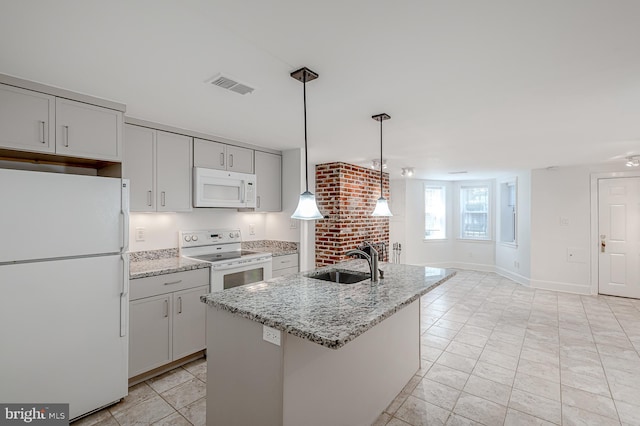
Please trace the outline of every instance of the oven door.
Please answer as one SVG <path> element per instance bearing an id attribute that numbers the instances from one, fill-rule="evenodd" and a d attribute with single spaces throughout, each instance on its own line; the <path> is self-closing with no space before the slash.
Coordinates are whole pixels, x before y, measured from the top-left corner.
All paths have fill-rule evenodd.
<path id="1" fill-rule="evenodd" d="M 211 270 L 211 291 L 213 292 L 253 283 L 269 279 L 272 277 L 272 262 L 271 257 L 243 263 L 226 263 L 218 265 L 212 263 Z"/>

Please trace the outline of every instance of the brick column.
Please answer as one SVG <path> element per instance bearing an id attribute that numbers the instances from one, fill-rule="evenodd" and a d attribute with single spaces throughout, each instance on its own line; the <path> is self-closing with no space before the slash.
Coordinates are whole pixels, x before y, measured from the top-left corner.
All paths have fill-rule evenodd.
<path id="1" fill-rule="evenodd" d="M 389 242 L 389 218 L 371 216 L 377 200 L 380 196 L 380 171 L 340 162 L 316 165 L 316 197 L 320 211 L 329 219 L 322 219 L 316 222 L 315 242 L 316 246 L 316 267 L 334 264 L 347 259 L 344 253 L 359 246 L 365 241 L 378 243 L 383 242 L 388 246 Z M 389 199 L 389 173 L 383 173 L 383 187 L 384 197 Z"/>

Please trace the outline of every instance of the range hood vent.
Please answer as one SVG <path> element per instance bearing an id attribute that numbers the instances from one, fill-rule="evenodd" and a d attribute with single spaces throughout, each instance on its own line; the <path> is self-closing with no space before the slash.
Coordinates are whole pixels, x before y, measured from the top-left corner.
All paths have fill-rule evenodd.
<path id="1" fill-rule="evenodd" d="M 213 85 L 244 95 L 252 92 L 256 89 L 245 84 L 239 82 L 235 79 L 224 75 L 220 73 L 215 76 L 207 82 Z"/>

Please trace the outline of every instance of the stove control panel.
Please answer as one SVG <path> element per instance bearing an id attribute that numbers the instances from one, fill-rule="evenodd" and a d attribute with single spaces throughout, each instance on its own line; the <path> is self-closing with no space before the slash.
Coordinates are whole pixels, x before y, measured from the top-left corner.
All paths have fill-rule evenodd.
<path id="1" fill-rule="evenodd" d="M 238 243 L 242 242 L 240 229 L 217 229 L 215 230 L 183 231 L 179 232 L 180 246 L 183 247 L 191 247 L 215 245 L 219 244 Z"/>

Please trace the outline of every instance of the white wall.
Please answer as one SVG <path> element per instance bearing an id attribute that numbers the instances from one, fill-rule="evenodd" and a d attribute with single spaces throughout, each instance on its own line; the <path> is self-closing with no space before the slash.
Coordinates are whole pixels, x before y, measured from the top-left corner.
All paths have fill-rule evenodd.
<path id="1" fill-rule="evenodd" d="M 525 171 L 512 175 L 507 175 L 497 179 L 496 202 L 496 223 L 500 223 L 501 192 L 499 188 L 501 183 L 515 179 L 517 184 L 516 245 L 500 242 L 499 228 L 496 237 L 496 251 L 495 266 L 498 273 L 522 284 L 529 285 L 531 273 L 531 171 Z"/>

